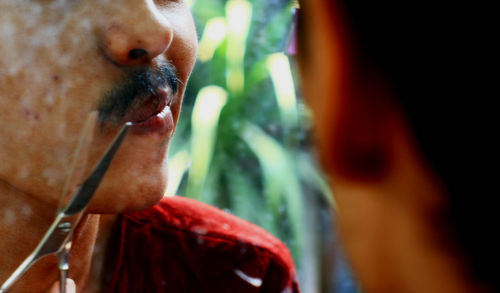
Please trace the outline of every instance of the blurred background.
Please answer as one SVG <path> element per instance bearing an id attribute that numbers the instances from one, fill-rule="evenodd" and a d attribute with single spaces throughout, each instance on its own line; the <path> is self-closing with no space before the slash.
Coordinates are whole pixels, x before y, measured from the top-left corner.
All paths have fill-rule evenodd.
<path id="1" fill-rule="evenodd" d="M 335 204 L 327 183 L 316 162 L 311 137 L 311 115 L 301 96 L 296 69 L 293 44 L 294 12 L 298 5 L 295 0 L 190 0 L 199 38 L 198 59 L 184 98 L 183 109 L 169 153 L 169 188 L 166 194 L 186 196 L 215 206 L 264 228 L 287 244 L 295 261 L 303 293 L 326 292 L 359 292 L 343 259 L 334 230 L 334 216 Z"/>

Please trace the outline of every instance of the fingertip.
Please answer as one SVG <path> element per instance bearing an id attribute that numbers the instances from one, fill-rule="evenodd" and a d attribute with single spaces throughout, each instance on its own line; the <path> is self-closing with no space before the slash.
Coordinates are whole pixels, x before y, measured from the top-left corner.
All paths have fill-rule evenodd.
<path id="1" fill-rule="evenodd" d="M 76 293 L 76 286 L 75 282 L 71 279 L 68 278 L 66 281 L 66 289 L 68 293 Z"/>

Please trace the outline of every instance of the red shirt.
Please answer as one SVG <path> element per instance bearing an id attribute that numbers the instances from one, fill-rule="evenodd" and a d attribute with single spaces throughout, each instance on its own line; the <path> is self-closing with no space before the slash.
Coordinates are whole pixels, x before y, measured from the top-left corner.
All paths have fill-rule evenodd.
<path id="1" fill-rule="evenodd" d="M 262 229 L 241 219 L 202 203 L 182 197 L 166 197 L 158 204 L 148 210 L 126 214 L 122 217 L 114 266 L 109 292 L 191 292 L 195 293 L 212 292 L 222 293 L 226 292 L 237 293 L 262 292 L 291 293 L 299 292 L 295 269 L 289 251 L 283 243 Z"/>

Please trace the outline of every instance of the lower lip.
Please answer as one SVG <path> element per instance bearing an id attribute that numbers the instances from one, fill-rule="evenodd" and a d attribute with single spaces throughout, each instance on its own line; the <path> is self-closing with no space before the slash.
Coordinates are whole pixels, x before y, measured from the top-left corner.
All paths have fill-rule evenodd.
<path id="1" fill-rule="evenodd" d="M 173 118 L 171 110 L 169 106 L 165 106 L 165 108 L 159 113 L 141 122 L 134 123 L 131 129 L 131 133 L 144 135 L 149 134 L 153 134 L 164 135 L 173 133 L 174 125 Z"/>

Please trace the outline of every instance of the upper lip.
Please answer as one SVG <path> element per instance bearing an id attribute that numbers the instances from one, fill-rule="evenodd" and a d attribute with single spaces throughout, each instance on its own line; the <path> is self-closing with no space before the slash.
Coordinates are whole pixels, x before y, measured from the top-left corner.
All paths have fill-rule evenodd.
<path id="1" fill-rule="evenodd" d="M 145 121 L 163 110 L 167 110 L 165 107 L 173 103 L 172 99 L 176 97 L 180 81 L 175 68 L 172 64 L 166 61 L 159 62 L 153 66 L 140 67 L 125 73 L 122 80 L 118 82 L 104 93 L 97 106 L 99 113 L 99 119 L 104 127 L 107 124 L 119 124 L 127 121 L 136 122 Z"/>
<path id="2" fill-rule="evenodd" d="M 129 111 L 125 117 L 126 121 L 129 121 L 133 123 L 140 123 L 145 121 L 155 116 L 161 112 L 166 107 L 170 107 L 172 102 L 172 92 L 170 88 L 166 87 L 158 89 L 153 93 L 136 105 Z"/>

